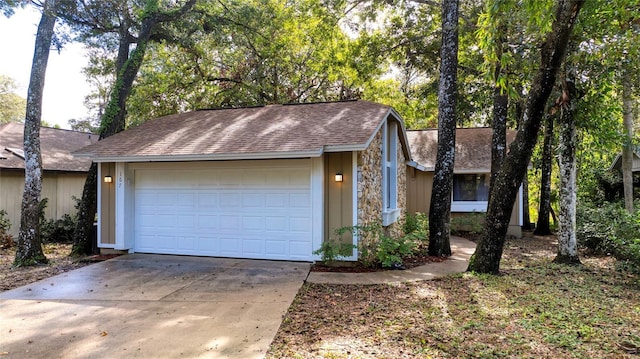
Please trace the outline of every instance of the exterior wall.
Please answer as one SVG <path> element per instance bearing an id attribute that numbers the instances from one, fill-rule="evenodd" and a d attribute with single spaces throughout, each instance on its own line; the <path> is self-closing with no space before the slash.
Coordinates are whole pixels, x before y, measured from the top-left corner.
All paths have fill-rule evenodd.
<path id="1" fill-rule="evenodd" d="M 433 177 L 433 172 L 425 172 L 406 165 L 407 179 L 407 212 L 414 214 L 419 212 L 428 214 L 430 205 Z"/>
<path id="2" fill-rule="evenodd" d="M 357 186 L 358 212 L 357 217 L 359 226 L 376 225 L 382 223 L 383 192 L 382 159 L 383 148 L 382 128 L 375 136 L 368 148 L 364 151 L 358 153 L 357 160 Z M 403 228 L 407 203 L 407 181 L 406 161 L 403 150 L 403 144 L 398 137 L 397 160 L 397 207 L 401 213 L 399 219 L 387 227 L 383 228 L 386 234 L 392 237 L 399 237 L 405 234 Z M 368 250 L 375 246 L 375 237 L 368 233 L 360 233 L 358 238 L 361 254 L 363 249 Z"/>
<path id="3" fill-rule="evenodd" d="M 414 214 L 419 212 L 428 215 L 430 203 L 433 180 L 433 172 L 424 172 L 411 167 L 407 166 L 406 170 L 408 174 L 407 185 L 407 209 L 408 213 Z M 512 212 L 509 227 L 507 234 L 518 238 L 522 236 L 520 214 L 521 210 L 520 201 L 521 194 L 519 192 Z M 465 216 L 465 212 L 456 212 L 452 214 L 452 218 Z"/>
<path id="4" fill-rule="evenodd" d="M 521 197 L 522 193 L 519 191 L 514 204 L 507 233 L 507 235 L 513 236 L 517 238 L 522 238 L 522 227 L 523 223 L 521 213 L 522 209 L 521 208 Z"/>
<path id="5" fill-rule="evenodd" d="M 363 226 L 372 225 L 376 223 L 381 223 L 382 219 L 381 211 L 383 206 L 382 193 L 382 131 L 379 131 L 376 135 L 368 148 L 358 154 L 357 169 L 358 209 L 358 226 Z M 368 233 L 363 232 L 358 234 L 358 240 L 360 255 L 362 255 L 362 249 L 370 249 L 376 246 L 375 239 Z"/>
<path id="6" fill-rule="evenodd" d="M 19 230 L 20 224 L 21 203 L 23 190 L 24 190 L 24 171 L 13 171 L 1 170 L 0 175 L 0 208 L 7 212 L 6 218 L 8 218 L 11 224 L 11 227 L 8 233 L 16 238 Z"/>
<path id="7" fill-rule="evenodd" d="M 64 214 L 75 214 L 76 210 L 75 207 L 76 203 L 73 197 L 80 198 L 86 177 L 86 173 L 67 173 L 45 172 L 43 178 L 42 198 L 48 198 L 47 206 L 45 209 L 45 217 L 48 219 L 58 219 L 62 218 Z M 0 172 L 0 209 L 4 209 L 8 213 L 8 217 L 12 225 L 9 233 L 15 237 L 19 234 L 22 195 L 24 188 L 24 174 L 23 170 L 15 171 L 4 170 Z"/>
<path id="8" fill-rule="evenodd" d="M 99 193 L 100 197 L 98 215 L 100 237 L 100 241 L 99 245 L 114 246 L 115 244 L 115 172 L 115 163 L 100 163 L 100 175 L 98 179 Z M 104 177 L 108 175 L 112 176 L 114 182 L 110 183 L 104 183 Z"/>
<path id="9" fill-rule="evenodd" d="M 324 240 L 335 238 L 335 230 L 344 227 L 350 227 L 354 225 L 353 220 L 353 175 L 352 167 L 353 157 L 352 152 L 342 152 L 338 153 L 328 153 L 324 155 L 325 175 L 326 176 L 325 183 L 324 199 L 325 207 L 325 217 Z M 352 243 L 353 239 L 350 233 L 345 233 L 341 239 L 346 243 Z M 343 182 L 335 182 L 335 176 L 338 172 L 343 175 Z"/>
<path id="10" fill-rule="evenodd" d="M 406 162 L 401 141 L 398 138 L 397 159 L 397 191 L 398 195 L 397 202 L 397 207 L 401 210 L 399 220 L 389 226 L 389 233 L 392 237 L 397 238 L 404 235 L 404 227 L 407 204 L 407 176 Z"/>

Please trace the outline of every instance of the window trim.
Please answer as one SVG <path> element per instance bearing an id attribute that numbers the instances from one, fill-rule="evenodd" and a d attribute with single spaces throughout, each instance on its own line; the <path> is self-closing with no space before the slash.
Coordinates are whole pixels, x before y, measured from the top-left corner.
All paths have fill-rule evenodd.
<path id="1" fill-rule="evenodd" d="M 382 129 L 382 213 L 382 225 L 387 226 L 396 222 L 400 216 L 400 210 L 398 206 L 398 156 L 397 154 L 399 142 L 397 133 L 398 131 L 398 124 L 387 119 L 385 124 Z"/>
<path id="2" fill-rule="evenodd" d="M 488 205 L 488 201 L 467 201 L 469 200 L 462 201 L 453 199 L 453 190 L 451 196 L 452 201 L 451 204 L 451 212 L 479 212 L 486 213 Z M 468 173 L 454 173 L 454 175 L 471 175 L 469 174 L 478 175 L 485 175 L 490 176 L 490 173 L 486 172 L 478 172 Z"/>

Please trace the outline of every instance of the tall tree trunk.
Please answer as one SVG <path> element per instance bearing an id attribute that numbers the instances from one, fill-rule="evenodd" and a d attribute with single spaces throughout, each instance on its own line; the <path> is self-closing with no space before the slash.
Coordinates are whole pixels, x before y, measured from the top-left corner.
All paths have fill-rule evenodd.
<path id="1" fill-rule="evenodd" d="M 622 152 L 622 169 L 625 207 L 629 214 L 634 212 L 633 196 L 634 192 L 633 187 L 633 159 L 634 147 L 633 145 L 634 131 L 633 108 L 632 85 L 628 68 L 623 70 L 622 86 L 623 110 L 623 121 L 625 137 L 625 141 Z"/>
<path id="2" fill-rule="evenodd" d="M 506 135 L 507 127 L 507 120 L 508 96 L 498 85 L 494 88 L 493 105 L 492 139 L 491 158 L 491 179 L 490 184 L 493 185 L 496 176 L 501 166 L 506 153 L 507 145 Z M 500 71 L 500 65 L 498 65 L 496 69 L 496 81 Z"/>
<path id="3" fill-rule="evenodd" d="M 529 208 L 530 204 L 529 195 L 529 189 L 528 185 L 529 181 L 528 176 L 528 170 L 524 176 L 522 181 L 523 195 L 523 230 L 532 230 L 533 228 L 530 218 L 530 212 Z M 523 122 L 524 108 L 524 103 L 520 98 L 515 104 L 515 114 L 519 128 Z M 518 93 L 524 97 L 523 92 L 522 86 L 518 84 L 517 89 Z"/>
<path id="4" fill-rule="evenodd" d="M 554 132 L 554 122 L 555 114 L 547 114 L 545 120 L 545 132 L 543 146 L 541 166 L 541 179 L 538 216 L 537 224 L 533 234 L 537 235 L 547 235 L 551 234 L 549 217 L 551 208 L 551 183 L 552 171 Z"/>
<path id="5" fill-rule="evenodd" d="M 547 101 L 555 83 L 557 72 L 565 57 L 567 46 L 575 21 L 585 0 L 558 0 L 551 32 L 547 36 L 541 47 L 541 65 L 529 91 L 523 122 L 495 180 L 487 211 L 484 233 L 469 264 L 468 270 L 477 272 L 498 274 L 505 239 L 513 206 L 518 190 L 526 172 L 537 137 Z"/>
<path id="6" fill-rule="evenodd" d="M 160 22 L 171 21 L 177 19 L 194 6 L 196 0 L 190 0 L 178 10 L 165 14 L 158 10 L 159 0 L 147 0 L 142 17 L 142 24 L 137 38 L 133 38 L 128 31 L 120 31 L 120 43 L 117 61 L 118 69 L 115 85 L 101 121 L 100 134 L 101 139 L 108 137 L 124 130 L 126 122 L 126 102 L 143 61 L 152 32 Z M 93 246 L 91 242 L 95 214 L 97 210 L 97 165 L 93 164 L 90 169 L 84 187 L 79 209 L 78 221 L 74 232 L 73 241 L 72 255 L 91 253 Z M 136 46 L 128 57 L 129 47 L 135 40 Z"/>
<path id="7" fill-rule="evenodd" d="M 523 195 L 522 194 L 523 206 L 523 222 L 522 229 L 529 232 L 532 228 L 532 224 L 530 219 L 529 202 L 530 204 L 529 196 L 528 177 L 525 173 L 522 183 Z"/>
<path id="8" fill-rule="evenodd" d="M 25 182 L 21 210 L 21 218 L 18 241 L 18 246 L 14 262 L 15 267 L 48 262 L 42 250 L 39 224 L 41 209 L 40 205 L 42 186 L 42 162 L 39 135 L 40 131 L 42 102 L 46 71 L 56 18 L 55 12 L 56 0 L 47 0 L 44 4 L 41 18 L 37 31 L 31 72 L 27 98 L 26 115 L 24 129 Z"/>
<path id="9" fill-rule="evenodd" d="M 564 102 L 560 105 L 559 126 L 559 151 L 558 155 L 560 176 L 560 206 L 558 240 L 558 252 L 554 262 L 568 264 L 580 264 L 576 236 L 576 216 L 577 194 L 576 171 L 576 155 L 577 139 L 575 117 L 577 102 L 577 94 L 573 78 L 569 77 L 564 81 L 563 96 Z"/>
<path id="10" fill-rule="evenodd" d="M 433 256 L 451 256 L 450 239 L 450 220 L 455 154 L 457 67 L 458 63 L 458 0 L 443 0 L 442 7 L 442 40 L 438 103 L 438 140 L 437 157 L 434 175 L 432 195 L 430 204 L 429 221 L 430 238 L 429 242 L 428 253 Z"/>

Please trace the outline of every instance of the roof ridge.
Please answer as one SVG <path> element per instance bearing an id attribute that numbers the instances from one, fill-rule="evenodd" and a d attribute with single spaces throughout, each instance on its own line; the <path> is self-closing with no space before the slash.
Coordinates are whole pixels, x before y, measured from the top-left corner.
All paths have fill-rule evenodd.
<path id="1" fill-rule="evenodd" d="M 324 104 L 340 103 L 351 102 L 356 102 L 360 100 L 358 99 L 345 99 L 341 100 L 327 101 L 322 101 L 302 102 L 292 102 L 284 103 L 280 104 L 283 106 L 294 106 L 303 105 Z"/>
<path id="2" fill-rule="evenodd" d="M 226 110 L 241 109 L 245 109 L 260 108 L 268 106 L 269 105 L 248 105 L 246 106 L 239 106 L 235 107 L 233 106 L 225 107 L 223 106 L 219 107 L 205 108 L 199 108 L 194 111 L 211 111 Z M 178 114 L 182 114 L 180 113 L 175 113 Z M 161 118 L 163 117 L 158 117 Z"/>

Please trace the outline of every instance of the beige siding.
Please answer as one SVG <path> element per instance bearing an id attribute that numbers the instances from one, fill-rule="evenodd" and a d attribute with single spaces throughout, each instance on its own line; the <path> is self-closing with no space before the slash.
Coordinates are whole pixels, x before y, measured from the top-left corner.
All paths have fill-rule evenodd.
<path id="1" fill-rule="evenodd" d="M 101 235 L 100 244 L 115 245 L 115 167 L 115 163 L 101 163 L 101 178 L 98 179 L 101 192 L 101 197 L 99 215 Z M 114 182 L 110 183 L 105 183 L 103 179 L 108 175 L 112 176 Z"/>
<path id="2" fill-rule="evenodd" d="M 428 214 L 431 196 L 433 177 L 433 172 L 424 172 L 409 166 L 406 166 L 407 178 L 407 212 L 413 214 L 420 212 Z"/>
<path id="3" fill-rule="evenodd" d="M 515 201 L 510 219 L 510 222 L 507 234 L 514 236 L 518 238 L 522 237 L 522 229 L 520 223 L 520 192 L 518 194 Z"/>
<path id="4" fill-rule="evenodd" d="M 407 165 L 407 209 L 408 213 L 413 214 L 420 212 L 428 215 L 431 197 L 433 178 L 433 172 L 423 172 Z M 514 206 L 511 217 L 508 231 L 508 235 L 519 237 L 522 235 L 519 218 L 519 193 Z M 464 213 L 452 213 L 452 217 L 461 217 L 465 215 Z"/>
<path id="5" fill-rule="evenodd" d="M 7 212 L 6 218 L 8 218 L 11 224 L 11 227 L 9 233 L 15 237 L 16 237 L 18 232 L 20 223 L 21 199 L 24 186 L 24 177 L 23 172 L 17 171 L 12 171 L 0 170 L 0 208 Z"/>
<path id="6" fill-rule="evenodd" d="M 75 205 L 74 196 L 80 198 L 86 177 L 86 173 L 57 173 L 45 172 L 43 179 L 42 198 L 47 198 L 48 202 L 45 211 L 45 217 L 49 219 L 58 219 L 62 218 L 64 214 L 74 214 L 76 210 Z M 9 171 L 5 170 L 0 172 L 0 209 L 4 209 L 8 213 L 8 217 L 12 225 L 10 232 L 14 237 L 17 236 L 19 230 L 22 195 L 24 187 L 24 173 L 21 171 Z"/>
<path id="7" fill-rule="evenodd" d="M 352 152 L 342 152 L 340 153 L 329 153 L 325 154 L 325 173 L 327 177 L 325 181 L 325 236 L 324 240 L 334 236 L 335 230 L 344 227 L 349 227 L 353 226 L 353 189 Z M 336 182 L 334 176 L 338 173 L 343 173 L 343 182 Z M 352 239 L 351 235 L 347 233 L 342 237 L 345 242 L 351 243 Z"/>

